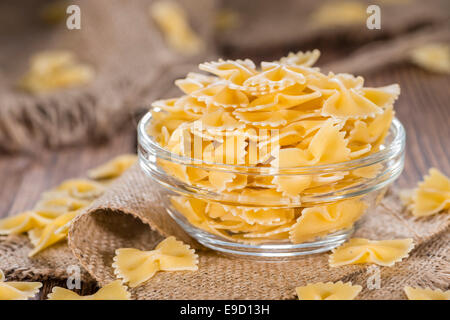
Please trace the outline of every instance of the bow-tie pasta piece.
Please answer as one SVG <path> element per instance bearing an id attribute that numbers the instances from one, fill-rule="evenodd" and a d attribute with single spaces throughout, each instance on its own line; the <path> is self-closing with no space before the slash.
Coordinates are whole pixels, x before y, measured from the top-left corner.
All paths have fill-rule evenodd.
<path id="1" fill-rule="evenodd" d="M 261 203 L 268 205 L 272 203 L 284 203 L 288 204 L 295 203 L 300 203 L 299 199 L 283 199 L 282 194 L 274 189 L 259 189 L 245 188 L 238 194 L 237 201 L 240 203 L 246 203 L 250 204 L 261 205 Z"/>
<path id="2" fill-rule="evenodd" d="M 275 156 L 275 159 L 270 163 L 274 167 L 297 167 L 306 165 L 335 163 L 350 160 L 350 150 L 347 146 L 349 140 L 345 138 L 345 132 L 340 132 L 340 126 L 335 124 L 334 119 L 328 119 L 317 132 L 312 139 L 307 149 L 305 150 L 298 148 L 288 148 L 279 150 Z"/>
<path id="3" fill-rule="evenodd" d="M 192 198 L 188 198 L 181 196 L 172 196 L 170 200 L 173 208 L 179 212 L 193 225 L 204 230 L 213 231 L 208 223 L 208 219 L 206 215 L 206 207 L 207 203 L 199 199 Z"/>
<path id="4" fill-rule="evenodd" d="M 246 187 L 247 183 L 247 175 L 242 175 L 231 173 L 216 171 L 211 171 L 208 178 L 212 190 L 221 192 L 222 191 L 230 191 L 238 189 L 242 189 Z"/>
<path id="5" fill-rule="evenodd" d="M 266 226 L 272 226 L 285 224 L 293 220 L 294 216 L 294 209 L 286 209 L 262 208 L 242 207 L 238 207 L 228 206 L 224 208 L 234 216 L 238 217 L 247 223 L 251 225 L 256 224 Z"/>
<path id="6" fill-rule="evenodd" d="M 415 288 L 407 286 L 404 289 L 404 290 L 408 298 L 408 300 L 450 300 L 450 290 L 444 291 L 438 289 L 434 290 L 433 290 L 429 288 Z"/>
<path id="7" fill-rule="evenodd" d="M 239 122 L 230 112 L 225 111 L 221 108 L 217 107 L 209 107 L 207 113 L 201 116 L 197 123 L 193 123 L 204 130 L 207 130 L 214 133 L 225 131 L 230 131 L 238 129 L 242 129 L 246 126 L 244 124 Z"/>
<path id="8" fill-rule="evenodd" d="M 218 82 L 220 83 L 213 84 L 205 88 L 200 89 L 190 94 L 194 97 L 199 101 L 206 103 L 206 104 L 224 108 L 239 108 L 246 107 L 249 103 L 249 99 L 246 94 L 239 90 L 232 89 L 225 83 Z"/>
<path id="9" fill-rule="evenodd" d="M 20 83 L 20 86 L 24 89 L 32 93 L 38 93 L 45 92 L 61 88 L 69 88 L 85 84 L 91 81 L 94 76 L 94 71 L 90 66 L 78 63 L 72 53 L 68 51 L 48 51 L 36 54 L 31 59 L 31 66 L 30 70 L 25 76 Z"/>
<path id="10" fill-rule="evenodd" d="M 46 212 L 54 214 L 55 216 L 71 211 L 79 210 L 89 205 L 91 201 L 74 198 L 66 195 L 62 194 L 58 197 L 58 193 L 50 193 L 45 196 L 38 202 L 34 208 L 34 211 L 44 213 L 42 212 Z M 50 197 L 47 196 L 50 195 Z"/>
<path id="11" fill-rule="evenodd" d="M 2 219 L 0 219 L 0 235 L 18 234 L 23 233 L 35 228 L 41 228 L 52 222 L 58 215 L 52 212 L 38 211 L 28 211 L 17 215 Z"/>
<path id="12" fill-rule="evenodd" d="M 5 276 L 2 270 L 0 270 L 0 300 L 26 300 L 35 296 L 39 292 L 39 288 L 43 287 L 41 282 L 17 282 L 13 281 L 5 282 Z"/>
<path id="13" fill-rule="evenodd" d="M 261 239 L 268 238 L 273 238 L 279 236 L 280 234 L 283 235 L 283 238 L 288 235 L 288 233 L 291 228 L 293 224 L 293 222 L 289 222 L 278 226 L 273 226 L 275 227 L 269 226 L 270 227 L 257 225 L 254 226 L 259 227 L 255 230 L 246 230 L 246 231 L 243 236 L 245 238 L 257 238 Z"/>
<path id="14" fill-rule="evenodd" d="M 273 111 L 244 112 L 236 111 L 233 112 L 233 116 L 241 122 L 245 124 L 252 125 L 256 127 L 271 127 L 273 128 L 283 126 L 304 119 L 312 118 L 316 117 L 320 115 L 318 111 L 304 110 L 298 109 L 292 109 Z"/>
<path id="15" fill-rule="evenodd" d="M 307 67 L 311 67 L 316 63 L 320 56 L 320 51 L 316 49 L 313 50 L 304 52 L 300 51 L 296 53 L 294 53 L 290 52 L 286 57 L 282 57 L 279 61 L 274 61 L 281 64 L 283 64 L 301 66 Z"/>
<path id="16" fill-rule="evenodd" d="M 414 246 L 412 239 L 385 240 L 375 241 L 359 238 L 354 238 L 341 246 L 333 250 L 329 260 L 330 266 L 335 267 L 351 264 L 358 264 L 371 263 L 383 266 L 392 266 L 396 263 L 407 257 Z"/>
<path id="17" fill-rule="evenodd" d="M 169 237 L 158 244 L 154 250 L 148 251 L 143 251 L 136 249 L 127 248 L 117 249 L 113 264 L 114 272 L 118 277 L 123 279 L 131 287 L 135 287 L 152 278 L 157 271 L 194 271 L 198 270 L 198 257 L 193 249 L 172 237 Z"/>
<path id="18" fill-rule="evenodd" d="M 272 183 L 275 185 L 278 192 L 282 192 L 283 196 L 296 197 L 300 195 L 302 191 L 309 187 L 312 181 L 312 177 L 310 176 L 299 175 L 289 176 L 284 176 L 280 175 L 273 178 Z"/>
<path id="19" fill-rule="evenodd" d="M 368 99 L 378 106 L 383 108 L 388 107 L 393 105 L 398 98 L 400 94 L 400 88 L 398 84 L 394 84 L 383 87 L 376 88 L 366 87 L 361 89 L 364 95 L 364 97 Z"/>
<path id="20" fill-rule="evenodd" d="M 262 62 L 261 64 L 262 72 L 251 77 L 244 81 L 244 86 L 247 87 L 251 95 L 261 95 L 268 94 L 283 90 L 296 84 L 302 85 L 306 83 L 306 78 L 307 76 L 316 72 L 315 70 L 306 68 L 299 66 L 286 65 L 272 62 Z"/>
<path id="21" fill-rule="evenodd" d="M 362 287 L 358 285 L 354 285 L 350 282 L 346 283 L 341 281 L 334 283 L 330 282 L 326 283 L 319 282 L 319 283 L 310 284 L 301 287 L 297 287 L 296 290 L 299 300 L 352 300 L 359 294 L 362 289 Z"/>
<path id="22" fill-rule="evenodd" d="M 327 116 L 344 119 L 355 118 L 363 118 L 372 117 L 383 112 L 383 109 L 366 97 L 364 95 L 358 87 L 348 88 L 344 81 L 349 80 L 339 76 L 334 76 L 327 82 L 331 84 L 330 90 L 334 85 L 334 92 L 326 100 L 323 106 L 322 113 L 323 116 Z"/>
<path id="23" fill-rule="evenodd" d="M 166 41 L 172 49 L 181 54 L 186 55 L 194 55 L 199 53 L 205 46 L 201 38 L 193 31 L 188 22 L 188 18 L 183 8 L 177 3 L 170 1 L 155 1 L 149 8 L 150 15 L 163 33 Z"/>
<path id="24" fill-rule="evenodd" d="M 270 130 L 270 139 L 261 140 L 258 144 L 258 148 L 270 147 L 270 148 L 275 150 L 276 148 L 281 147 L 296 145 L 303 143 L 309 139 L 313 139 L 310 135 L 321 128 L 326 120 L 322 119 L 318 119 L 316 120 L 303 120 L 291 123 L 288 125 L 279 129 Z"/>
<path id="25" fill-rule="evenodd" d="M 384 140 L 384 139 L 387 134 L 393 118 L 394 114 L 393 108 L 388 106 L 383 113 L 378 115 L 373 118 L 369 118 L 365 120 L 359 120 L 355 121 L 352 129 L 349 134 L 349 138 L 350 144 L 370 145 L 372 150 L 377 150 L 377 148 Z"/>
<path id="26" fill-rule="evenodd" d="M 257 74 L 256 67 L 252 61 L 248 59 L 244 60 L 235 60 L 237 61 L 229 60 L 225 61 L 221 59 L 216 62 L 209 62 L 203 63 L 199 65 L 199 69 L 203 71 L 209 72 L 219 77 L 224 80 L 228 81 L 229 87 L 233 89 L 242 90 L 246 91 L 247 89 L 244 85 L 245 80 Z"/>
<path id="27" fill-rule="evenodd" d="M 96 168 L 92 169 L 88 171 L 88 177 L 95 180 L 102 179 L 112 179 L 116 178 L 120 176 L 130 167 L 137 162 L 137 156 L 133 154 L 125 154 L 119 156 Z"/>
<path id="28" fill-rule="evenodd" d="M 101 195 L 104 191 L 104 186 L 97 182 L 85 179 L 71 179 L 65 181 L 53 190 L 59 192 L 66 192 L 69 196 L 80 199 L 89 199 L 96 198 Z"/>
<path id="29" fill-rule="evenodd" d="M 265 111 L 274 111 L 292 108 L 292 107 L 299 106 L 299 107 L 308 102 L 316 108 L 320 106 L 318 98 L 320 98 L 322 95 L 320 91 L 304 91 L 304 85 L 294 85 L 282 91 L 277 93 L 269 94 L 258 97 L 252 101 L 247 107 L 241 108 L 237 108 L 236 111 L 242 112 Z M 318 103 L 317 104 L 313 104 L 310 102 L 314 100 Z"/>
<path id="30" fill-rule="evenodd" d="M 190 94 L 193 92 L 206 87 L 218 81 L 220 79 L 212 76 L 208 76 L 198 73 L 190 72 L 185 79 L 179 79 L 175 81 L 175 85 L 182 91 L 186 94 Z"/>
<path id="31" fill-rule="evenodd" d="M 53 287 L 52 292 L 48 296 L 48 300 L 130 300 L 131 296 L 126 287 L 122 284 L 120 280 L 115 281 L 111 282 L 97 291 L 95 294 L 85 296 L 81 296 L 74 292 L 70 290 L 64 288 L 58 287 Z"/>
<path id="32" fill-rule="evenodd" d="M 290 232 L 290 240 L 294 243 L 301 243 L 340 230 L 350 228 L 359 217 L 363 214 L 367 207 L 365 203 L 359 200 L 346 200 L 344 201 L 322 206 L 312 207 L 303 209 L 301 215 L 293 226 Z"/>
<path id="33" fill-rule="evenodd" d="M 448 44 L 438 43 L 432 43 L 416 48 L 410 52 L 410 58 L 413 63 L 425 69 L 433 72 L 442 73 L 450 73 L 450 47 Z"/>
<path id="34" fill-rule="evenodd" d="M 312 14 L 311 19 L 311 24 L 318 27 L 322 27 L 343 26 L 355 24 L 361 24 L 365 22 L 366 16 L 366 9 L 362 3 L 355 1 L 340 1 L 335 3 L 331 2 L 325 3 L 321 6 Z"/>
<path id="35" fill-rule="evenodd" d="M 67 238 L 68 231 L 67 224 L 73 220 L 77 216 L 79 212 L 77 211 L 73 211 L 64 214 L 58 217 L 48 224 L 42 229 L 32 229 L 35 230 L 31 235 L 31 238 L 34 248 L 29 254 L 29 258 L 33 256 L 50 246 L 54 244 Z"/>
<path id="36" fill-rule="evenodd" d="M 427 216 L 441 212 L 450 208 L 450 179 L 435 168 L 431 168 L 428 175 L 424 176 L 424 181 L 419 183 L 417 188 L 413 190 L 409 196 L 405 198 L 405 192 L 403 192 L 403 203 L 408 206 L 414 216 L 420 217 Z"/>

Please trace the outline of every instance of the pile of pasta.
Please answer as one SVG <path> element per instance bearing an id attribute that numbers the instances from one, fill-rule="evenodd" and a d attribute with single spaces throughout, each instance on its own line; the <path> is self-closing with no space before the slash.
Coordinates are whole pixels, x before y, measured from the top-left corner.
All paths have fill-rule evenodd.
<path id="1" fill-rule="evenodd" d="M 0 219 L 0 235 L 22 234 L 26 232 L 34 248 L 29 253 L 30 258 L 31 257 L 51 246 L 67 239 L 69 229 L 71 221 L 96 199 L 103 194 L 106 186 L 117 178 L 135 162 L 137 158 L 136 155 L 126 154 L 117 157 L 98 167 L 90 170 L 88 174 L 89 179 L 84 178 L 72 179 L 66 180 L 56 187 L 43 193 L 40 199 L 32 209 L 11 217 Z"/>
<path id="2" fill-rule="evenodd" d="M 147 132 L 165 149 L 176 155 L 202 161 L 191 166 L 160 159 L 158 164 L 166 173 L 190 186 L 216 193 L 233 205 L 224 205 L 181 196 L 172 199 L 172 203 L 193 225 L 237 241 L 256 242 L 289 238 L 293 242 L 303 242 L 334 231 L 350 227 L 367 207 L 361 200 L 353 199 L 330 205 L 301 209 L 302 196 L 331 192 L 351 186 L 376 176 L 382 168 L 380 164 L 338 173 L 279 175 L 240 174 L 242 168 L 268 168 L 274 172 L 284 168 L 297 168 L 339 163 L 364 157 L 379 150 L 387 136 L 394 114 L 393 105 L 401 90 L 397 84 L 376 88 L 364 86 L 364 78 L 346 74 L 322 73 L 314 64 L 321 53 L 317 50 L 305 52 L 291 53 L 277 61 L 261 63 L 259 68 L 250 60 L 222 60 L 200 64 L 199 69 L 213 75 L 190 73 L 184 78 L 174 82 L 185 93 L 181 97 L 155 101 L 152 105 L 152 120 Z M 299 208 L 277 209 L 257 207 L 263 203 L 284 204 Z M 232 170 L 224 170 L 222 164 L 233 165 Z M 325 225 L 317 226 L 315 220 L 325 221 Z M 351 214 L 344 214 L 345 208 L 351 208 Z"/>

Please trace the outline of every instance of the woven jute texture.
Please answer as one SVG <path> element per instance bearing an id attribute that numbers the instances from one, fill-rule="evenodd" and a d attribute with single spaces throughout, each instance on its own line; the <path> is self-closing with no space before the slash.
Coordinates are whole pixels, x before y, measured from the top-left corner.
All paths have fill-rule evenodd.
<path id="1" fill-rule="evenodd" d="M 28 257 L 29 252 L 34 248 L 26 235 L 13 235 L 6 237 L 0 236 L 0 270 L 4 271 L 8 278 L 20 280 L 35 280 L 58 279 L 66 279 L 73 275 L 74 271 L 78 272 L 82 281 L 87 282 L 93 282 L 94 280 L 86 270 L 82 267 L 65 242 L 58 243 L 43 251 L 32 258 Z"/>
<path id="2" fill-rule="evenodd" d="M 212 57 L 212 20 L 216 2 L 212 0 L 177 0 L 186 11 L 191 25 L 206 45 L 203 51 L 193 56 L 187 56 L 173 51 L 166 45 L 163 35 L 150 17 L 149 8 L 153 1 L 143 0 L 122 1 L 118 0 L 72 1 L 65 3 L 79 5 L 81 13 L 81 30 L 69 30 L 64 20 L 55 25 L 47 25 L 39 19 L 39 13 L 53 1 L 31 0 L 26 3 L 10 0 L 0 2 L 0 46 L 0 151 L 14 152 L 40 150 L 42 146 L 55 147 L 85 142 L 103 141 L 131 121 L 135 112 L 148 107 L 150 101 L 167 96 L 174 80 L 195 69 L 197 64 Z M 93 67 L 95 74 L 94 80 L 87 85 L 35 95 L 18 90 L 17 84 L 29 68 L 29 60 L 34 54 L 47 50 L 68 50 L 74 53 L 78 60 Z"/>
<path id="3" fill-rule="evenodd" d="M 367 265 L 355 265 L 333 268 L 328 265 L 328 253 L 307 256 L 293 261 L 275 262 L 263 262 L 227 257 L 205 249 L 197 250 L 199 257 L 199 270 L 195 272 L 160 272 L 142 286 L 130 290 L 135 298 L 140 299 L 295 299 L 295 287 L 319 281 L 352 281 L 365 287 L 359 298 L 370 299 L 404 299 L 403 285 L 418 285 L 444 289 L 449 288 L 448 271 L 449 267 L 448 236 L 450 217 L 447 213 L 423 219 L 412 218 L 410 214 L 403 211 L 395 192 L 390 191 L 376 210 L 366 215 L 355 236 L 373 239 L 413 238 L 416 247 L 409 258 L 403 260 L 392 267 L 380 267 L 382 281 L 380 290 L 370 290 L 366 288 L 366 281 L 369 276 Z M 131 169 L 122 177 L 89 209 L 73 222 L 69 235 L 69 246 L 82 265 L 102 286 L 115 278 L 112 266 L 115 249 L 129 247 L 145 250 L 151 250 L 165 236 L 172 235 L 196 248 L 200 249 L 198 244 L 189 238 L 165 212 L 160 200 L 155 194 L 155 182 L 147 176 L 136 166 Z"/>

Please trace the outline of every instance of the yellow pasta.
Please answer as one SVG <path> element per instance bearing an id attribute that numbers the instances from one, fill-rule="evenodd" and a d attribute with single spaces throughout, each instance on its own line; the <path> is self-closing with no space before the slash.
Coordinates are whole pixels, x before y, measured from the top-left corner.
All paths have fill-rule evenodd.
<path id="1" fill-rule="evenodd" d="M 308 175 L 304 174 L 289 174 L 295 170 L 306 172 L 304 167 L 340 163 L 365 157 L 380 150 L 389 131 L 394 115 L 394 104 L 401 91 L 397 84 L 380 87 L 364 87 L 364 78 L 347 74 L 324 74 L 314 65 L 321 53 L 317 50 L 305 52 L 290 53 L 277 61 L 263 62 L 258 66 L 251 60 L 219 60 L 200 64 L 199 69 L 211 75 L 190 73 L 183 79 L 176 80 L 176 84 L 184 94 L 179 97 L 156 101 L 153 105 L 152 116 L 148 132 L 162 147 L 174 154 L 190 158 L 191 163 L 184 165 L 161 159 L 157 163 L 163 171 L 189 187 L 220 196 L 222 203 L 210 204 L 205 201 L 176 197 L 172 198 L 173 209 L 183 214 L 194 226 L 233 241 L 258 243 L 282 240 L 298 243 L 351 227 L 366 209 L 361 199 L 353 200 L 355 205 L 342 211 L 343 204 L 305 208 L 301 207 L 303 199 L 351 188 L 383 173 L 386 168 L 379 164 L 351 169 L 347 172 Z M 268 174 L 241 174 L 237 172 L 245 167 L 268 170 Z M 262 203 L 272 207 L 260 208 Z M 282 205 L 293 209 L 280 209 Z M 228 165 L 238 166 L 228 169 Z"/>
<path id="2" fill-rule="evenodd" d="M 362 289 L 362 287 L 358 285 L 354 285 L 350 282 L 346 283 L 340 281 L 335 283 L 330 282 L 324 283 L 320 282 L 296 288 L 296 290 L 299 300 L 352 300 L 359 294 Z"/>
<path id="3" fill-rule="evenodd" d="M 86 65 L 77 63 L 76 59 L 72 53 L 68 51 L 47 51 L 34 55 L 31 59 L 31 65 L 30 70 L 24 77 L 20 83 L 20 86 L 24 89 L 33 93 L 38 93 L 45 92 L 60 88 L 68 88 L 84 84 L 92 80 L 94 76 L 94 72 L 92 68 Z"/>
<path id="4" fill-rule="evenodd" d="M 157 271 L 194 271 L 198 270 L 198 258 L 193 249 L 172 237 L 169 237 L 158 244 L 154 250 L 148 251 L 143 251 L 136 249 L 127 248 L 117 249 L 113 265 L 115 274 L 131 287 L 135 287 L 152 278 Z"/>
<path id="5" fill-rule="evenodd" d="M 282 57 L 278 62 L 282 64 L 301 66 L 307 67 L 311 67 L 316 63 L 320 56 L 320 51 L 316 49 L 313 49 L 315 50 L 305 52 L 299 51 L 296 53 L 289 53 L 286 57 Z"/>
<path id="6" fill-rule="evenodd" d="M 26 300 L 35 296 L 39 292 L 39 288 L 43 287 L 41 282 L 17 282 L 11 281 L 5 282 L 5 276 L 2 270 L 0 270 L 0 300 Z"/>
<path id="7" fill-rule="evenodd" d="M 30 251 L 29 256 L 31 257 L 50 246 L 60 241 L 65 240 L 67 236 L 68 230 L 67 228 L 63 228 L 63 230 L 58 230 L 61 228 L 66 226 L 72 219 L 76 217 L 79 212 L 77 211 L 72 211 L 62 215 L 58 217 L 41 229 L 35 229 L 35 232 L 33 232 L 31 238 L 34 245 L 34 250 Z"/>
<path id="8" fill-rule="evenodd" d="M 137 156 L 133 154 L 125 154 L 119 156 L 96 168 L 89 170 L 87 174 L 89 178 L 97 180 L 100 179 L 109 179 L 116 178 L 120 176 L 130 167 L 137 161 Z"/>
<path id="9" fill-rule="evenodd" d="M 360 24 L 364 22 L 366 18 L 366 14 L 364 4 L 359 2 L 353 1 L 340 1 L 332 3 L 333 2 L 326 3 L 319 7 L 316 12 L 314 12 L 311 18 L 313 25 L 324 27 L 328 27 L 345 25 Z"/>
<path id="10" fill-rule="evenodd" d="M 434 290 L 433 290 L 429 288 L 415 288 L 407 286 L 404 289 L 404 290 L 409 300 L 450 300 L 450 290 L 443 291 L 438 289 Z"/>
<path id="11" fill-rule="evenodd" d="M 150 7 L 150 15 L 164 34 L 166 40 L 170 47 L 181 54 L 191 55 L 199 53 L 203 49 L 204 44 L 200 37 L 195 33 L 189 25 L 187 17 L 183 8 L 176 3 L 171 1 L 155 1 Z"/>
<path id="12" fill-rule="evenodd" d="M 0 220 L 0 235 L 19 234 L 23 233 L 35 228 L 41 228 L 52 222 L 57 215 L 52 212 L 31 211 L 27 211 L 18 215 L 6 218 Z"/>
<path id="13" fill-rule="evenodd" d="M 31 257 L 54 244 L 66 240 L 71 221 L 85 208 L 89 205 L 104 192 L 106 183 L 102 183 L 87 179 L 71 179 L 65 181 L 58 186 L 42 194 L 40 199 L 32 210 L 27 211 L 11 217 L 0 219 L 0 235 L 28 233 L 29 238 L 34 247 L 28 255 Z M 91 171 L 91 174 L 99 179 L 107 178 L 109 182 L 118 177 L 136 160 L 136 156 L 132 155 L 123 155 L 114 159 L 102 166 Z"/>
<path id="14" fill-rule="evenodd" d="M 54 189 L 54 191 L 61 192 L 67 192 L 68 195 L 79 199 L 83 199 L 96 198 L 104 192 L 104 187 L 99 183 L 90 180 L 84 179 L 71 179 L 65 181 Z"/>
<path id="15" fill-rule="evenodd" d="M 347 200 L 323 206 L 313 207 L 303 209 L 301 215 L 293 226 L 290 232 L 290 238 L 293 243 L 299 243 L 334 232 L 338 230 L 350 228 L 357 219 L 364 213 L 366 206 L 364 202 L 357 200 Z"/>
<path id="16" fill-rule="evenodd" d="M 52 292 L 48 296 L 48 300 L 130 300 L 131 296 L 126 287 L 122 284 L 120 280 L 116 280 L 111 282 L 97 291 L 95 294 L 85 296 L 81 296 L 74 292 L 70 290 L 64 288 L 58 287 L 53 287 Z"/>
<path id="17" fill-rule="evenodd" d="M 410 53 L 410 58 L 413 63 L 425 69 L 433 72 L 442 73 L 450 73 L 450 47 L 448 44 L 438 43 L 430 43 L 414 49 Z"/>
<path id="18" fill-rule="evenodd" d="M 419 183 L 417 188 L 412 191 L 407 195 L 404 191 L 402 194 L 402 199 L 404 203 L 411 211 L 413 215 L 418 217 L 427 216 L 441 212 L 450 208 L 450 179 L 436 169 L 435 168 L 431 168 L 428 175 L 424 176 L 424 181 Z"/>
<path id="19" fill-rule="evenodd" d="M 383 266 L 391 266 L 407 257 L 409 253 L 414 247 L 412 239 L 385 240 L 375 241 L 358 238 L 354 238 L 341 246 L 333 250 L 329 260 L 330 266 L 335 267 L 350 264 L 354 264 L 371 263 Z"/>

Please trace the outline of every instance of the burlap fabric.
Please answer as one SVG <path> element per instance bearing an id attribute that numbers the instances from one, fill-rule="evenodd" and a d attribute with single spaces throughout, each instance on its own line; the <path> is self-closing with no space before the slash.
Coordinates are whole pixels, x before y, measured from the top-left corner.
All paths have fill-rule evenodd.
<path id="1" fill-rule="evenodd" d="M 64 21 L 56 25 L 48 26 L 39 19 L 40 10 L 53 1 L 37 0 L 24 2 L 8 0 L 0 3 L 0 101 L 0 151 L 10 152 L 28 150 L 39 150 L 42 146 L 55 147 L 90 141 L 101 141 L 118 132 L 124 125 L 129 124 L 134 112 L 143 108 L 148 108 L 149 102 L 168 95 L 167 90 L 171 88 L 174 80 L 195 69 L 197 64 L 213 56 L 211 21 L 216 4 L 215 0 L 177 0 L 187 11 L 192 26 L 206 44 L 205 50 L 194 56 L 186 56 L 175 52 L 168 47 L 161 32 L 150 18 L 149 9 L 152 1 L 142 0 L 123 1 L 117 0 L 73 1 L 67 4 L 79 4 L 81 12 L 81 30 L 69 30 Z M 72 51 L 81 62 L 91 65 L 95 71 L 95 80 L 84 86 L 36 95 L 29 94 L 18 89 L 17 84 L 29 66 L 29 58 L 36 53 L 51 49 Z"/>
<path id="2" fill-rule="evenodd" d="M 357 265 L 332 268 L 328 265 L 328 254 L 311 255 L 293 261 L 277 262 L 264 262 L 226 257 L 208 250 L 197 250 L 200 257 L 198 272 L 160 272 L 144 285 L 131 290 L 134 298 L 143 299 L 295 299 L 295 287 L 318 281 L 352 281 L 363 286 L 364 290 L 360 297 L 366 299 L 404 299 L 403 285 L 415 285 L 446 289 L 450 286 L 448 275 L 450 263 L 448 230 L 450 223 L 450 215 L 444 214 L 418 220 L 402 210 L 395 192 L 389 192 L 377 210 L 367 215 L 355 236 L 373 239 L 387 239 L 409 237 L 413 238 L 416 247 L 410 257 L 392 267 L 380 267 L 382 281 L 380 290 L 368 290 L 365 285 L 368 276 L 366 265 Z M 199 249 L 199 245 L 188 237 L 166 213 L 154 191 L 155 187 L 154 182 L 143 174 L 138 167 L 134 167 L 121 178 L 89 209 L 75 220 L 69 234 L 69 246 L 84 268 L 101 284 L 105 284 L 115 278 L 111 265 L 115 250 L 124 247 L 132 247 L 150 251 L 164 236 L 173 235 Z"/>

